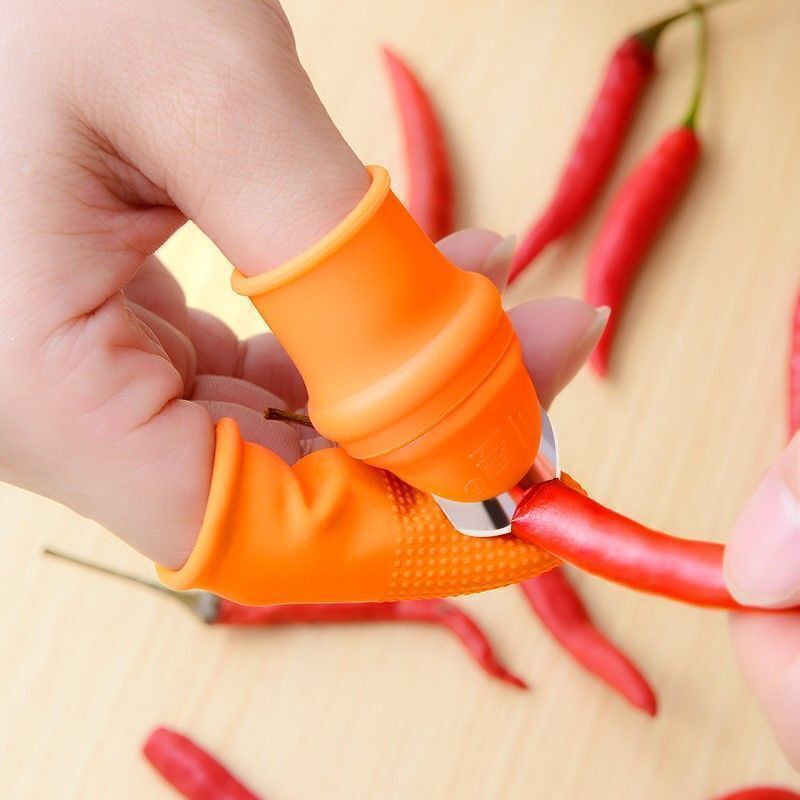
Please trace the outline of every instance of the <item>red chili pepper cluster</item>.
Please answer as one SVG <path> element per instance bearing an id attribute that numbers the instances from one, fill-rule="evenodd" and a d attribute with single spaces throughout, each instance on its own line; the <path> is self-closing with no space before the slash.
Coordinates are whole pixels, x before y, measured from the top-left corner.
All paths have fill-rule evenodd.
<path id="1" fill-rule="evenodd" d="M 699 23 L 697 76 L 689 110 L 679 126 L 666 134 L 623 184 L 606 215 L 590 257 L 586 283 L 586 298 L 596 306 L 611 306 L 611 319 L 590 361 L 598 373 L 606 374 L 611 346 L 627 292 L 646 253 L 689 182 L 701 152 L 695 126 L 704 80 L 706 53 L 705 7 L 698 6 L 672 15 L 625 39 L 614 52 L 592 109 L 548 207 L 531 228 L 514 257 L 511 275 L 512 281 L 546 246 L 572 229 L 590 207 L 608 177 L 629 130 L 642 93 L 654 71 L 654 49 L 663 31 L 679 18 L 696 13 Z M 588 571 L 631 586 L 695 604 L 724 608 L 740 608 L 726 590 L 722 574 L 722 545 L 687 541 L 655 532 L 610 511 L 556 482 L 534 488 L 517 511 L 513 531 Z M 633 666 L 591 625 L 591 619 L 566 578 L 559 572 L 525 584 L 526 596 L 551 632 L 575 657 L 608 682 L 609 678 L 596 655 L 596 644 L 602 640 L 611 660 Z M 793 322 L 790 386 L 790 431 L 800 426 L 800 297 Z M 622 683 L 614 684 L 625 693 Z"/>
<path id="2" fill-rule="evenodd" d="M 698 10 L 701 21 L 700 53 L 697 84 L 690 111 L 679 127 L 665 135 L 652 153 L 645 157 L 624 183 L 606 214 L 589 259 L 586 280 L 586 299 L 594 305 L 611 307 L 611 313 L 607 327 L 590 362 L 599 374 L 606 375 L 611 345 L 629 288 L 650 246 L 683 192 L 696 165 L 700 150 L 695 124 L 704 71 L 705 53 L 704 14 Z M 523 240 L 512 266 L 511 280 L 515 279 L 548 244 L 573 228 L 584 215 L 608 178 L 630 128 L 639 101 L 653 71 L 654 48 L 661 34 L 672 22 L 691 11 L 670 17 L 624 40 L 615 52 L 591 112 L 550 204 Z"/>
<path id="3" fill-rule="evenodd" d="M 584 217 L 608 179 L 630 129 L 644 91 L 654 72 L 654 51 L 662 33 L 676 20 L 696 12 L 701 22 L 697 83 L 689 113 L 677 128 L 665 135 L 651 154 L 645 157 L 624 183 L 606 215 L 588 262 L 585 296 L 591 304 L 611 307 L 609 322 L 590 362 L 600 376 L 607 373 L 611 345 L 631 283 L 658 233 L 687 186 L 701 152 L 695 125 L 705 68 L 705 36 L 704 7 L 698 6 L 665 18 L 624 39 L 613 54 L 596 98 L 547 208 L 529 229 L 513 259 L 508 283 L 512 283 L 547 246 L 569 232 Z M 388 49 L 384 51 L 401 113 L 410 173 L 409 210 L 433 239 L 452 231 L 454 196 L 449 163 L 440 124 L 428 96 L 406 63 Z"/>
<path id="4" fill-rule="evenodd" d="M 627 178 L 609 208 L 594 245 L 587 270 L 586 297 L 594 306 L 609 305 L 613 314 L 591 361 L 598 373 L 605 374 L 621 308 L 642 260 L 689 182 L 701 152 L 695 126 L 705 63 L 705 23 L 701 7 L 674 14 L 624 39 L 613 54 L 594 103 L 549 204 L 525 236 L 512 261 L 511 282 L 548 246 L 571 231 L 586 215 L 612 171 L 654 70 L 654 50 L 663 31 L 678 19 L 697 12 L 701 27 L 698 78 L 689 113 L 678 127 L 668 132 Z M 744 610 L 728 593 L 722 575 L 722 545 L 681 539 L 649 529 L 592 501 L 568 476 L 534 486 L 520 502 L 511 525 L 514 534 L 595 575 L 643 591 L 702 606 Z M 523 690 L 527 684 L 501 664 L 483 630 L 466 612 L 447 600 L 426 600 L 389 603 L 318 604 L 248 607 L 204 593 L 175 593 L 159 585 L 69 557 L 74 561 L 144 584 L 176 597 L 209 623 L 236 626 L 264 626 L 385 621 L 435 624 L 451 631 L 486 673 Z M 433 240 L 453 231 L 455 194 L 445 139 L 433 103 L 407 63 L 391 50 L 383 50 L 400 113 L 409 170 L 409 210 Z M 521 592 L 549 632 L 575 660 L 647 714 L 656 715 L 656 695 L 638 668 L 600 631 L 562 567 L 521 584 Z M 144 755 L 174 788 L 191 800 L 259 800 L 217 760 L 184 735 L 158 727 L 143 746 Z M 789 389 L 789 433 L 800 430 L 800 294 L 793 315 Z M 778 787 L 753 787 L 728 794 L 716 800 L 800 800 L 800 794 Z"/>
<path id="5" fill-rule="evenodd" d="M 513 282 L 528 265 L 550 244 L 570 231 L 584 217 L 604 185 L 615 163 L 633 120 L 644 90 L 654 72 L 654 48 L 657 38 L 635 34 L 624 39 L 614 52 L 593 105 L 547 208 L 526 233 L 513 259 L 509 282 Z"/>

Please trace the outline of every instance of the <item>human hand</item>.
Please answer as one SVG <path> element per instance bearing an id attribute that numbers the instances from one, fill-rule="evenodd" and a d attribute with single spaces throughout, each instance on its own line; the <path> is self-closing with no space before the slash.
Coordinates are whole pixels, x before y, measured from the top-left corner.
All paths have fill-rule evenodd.
<path id="1" fill-rule="evenodd" d="M 4 269 L 0 321 L 0 478 L 57 500 L 108 527 L 153 560 L 177 569 L 189 555 L 202 521 L 212 467 L 213 419 L 234 416 L 246 438 L 269 447 L 291 462 L 320 444 L 298 426 L 262 419 L 260 412 L 267 404 L 292 409 L 305 405 L 303 383 L 274 339 L 265 335 L 241 342 L 217 319 L 186 307 L 181 289 L 150 253 L 188 218 L 194 220 L 244 273 L 253 276 L 294 256 L 336 225 L 367 191 L 368 175 L 328 117 L 298 61 L 291 30 L 278 3 L 265 0 L 145 0 L 133 5 L 116 0 L 68 0 L 54 16 L 51 3 L 35 0 L 24 5 L 0 4 L 0 141 L 4 142 L 0 164 L 0 247 Z M 552 299 L 525 304 L 511 313 L 542 401 L 548 403 L 580 366 L 601 333 L 604 317 L 579 301 Z M 450 236 L 441 248 L 464 269 L 481 269 L 503 285 L 511 252 L 493 233 L 473 231 Z"/>
<path id="2" fill-rule="evenodd" d="M 736 523 L 726 549 L 725 565 L 728 587 L 739 602 L 766 608 L 785 608 L 800 606 L 800 435 L 796 435 L 788 447 L 768 471 Z M 733 616 L 731 629 L 734 650 L 744 675 L 787 757 L 800 770 L 800 612 L 781 614 L 741 614 Z"/>

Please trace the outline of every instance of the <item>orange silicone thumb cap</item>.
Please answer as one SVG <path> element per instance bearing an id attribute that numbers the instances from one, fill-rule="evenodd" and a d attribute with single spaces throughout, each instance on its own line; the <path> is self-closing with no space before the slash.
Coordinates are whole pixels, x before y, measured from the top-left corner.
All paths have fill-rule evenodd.
<path id="1" fill-rule="evenodd" d="M 389 176 L 381 167 L 369 167 L 373 185 L 347 218 L 312 248 L 283 265 L 254 278 L 235 272 L 232 285 L 237 292 L 250 297 L 303 376 L 309 395 L 309 413 L 317 429 L 357 459 L 392 472 L 423 491 L 455 500 L 477 501 L 502 493 L 518 482 L 534 462 L 540 439 L 540 415 L 536 392 L 522 360 L 520 346 L 495 286 L 483 275 L 462 271 L 444 257 L 389 189 Z"/>
<path id="2" fill-rule="evenodd" d="M 243 441 L 235 421 L 225 418 L 217 423 L 214 468 L 204 522 L 194 549 L 184 566 L 175 571 L 159 565 L 158 572 L 162 582 L 175 589 L 202 588 L 241 603 L 260 604 L 311 602 L 382 601 L 450 596 L 490 589 L 524 580 L 555 566 L 557 560 L 543 550 L 510 536 L 484 539 L 466 537 L 454 530 L 433 499 L 383 470 L 372 468 L 346 454 L 340 447 L 313 452 L 291 467 L 274 453 L 258 445 Z"/>

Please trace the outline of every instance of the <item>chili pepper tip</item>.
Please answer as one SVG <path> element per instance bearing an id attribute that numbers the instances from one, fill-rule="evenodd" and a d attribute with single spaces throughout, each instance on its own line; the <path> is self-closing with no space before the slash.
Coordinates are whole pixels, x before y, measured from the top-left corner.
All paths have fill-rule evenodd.
<path id="1" fill-rule="evenodd" d="M 524 679 L 509 671 L 504 670 L 494 673 L 494 677 L 524 691 L 530 690 L 530 686 Z"/>
<path id="2" fill-rule="evenodd" d="M 565 574 L 563 568 L 558 567 L 541 575 L 521 583 L 520 587 L 533 611 L 551 635 L 570 655 L 581 666 L 604 682 L 627 700 L 633 706 L 652 716 L 657 714 L 657 700 L 654 692 L 647 680 L 636 666 L 594 623 L 580 595 Z"/>

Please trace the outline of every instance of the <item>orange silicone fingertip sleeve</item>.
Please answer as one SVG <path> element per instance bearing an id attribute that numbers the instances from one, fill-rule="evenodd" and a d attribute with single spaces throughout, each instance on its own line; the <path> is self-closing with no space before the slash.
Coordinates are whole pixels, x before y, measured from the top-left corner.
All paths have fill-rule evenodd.
<path id="1" fill-rule="evenodd" d="M 490 589 L 524 580 L 555 566 L 556 559 L 536 547 L 509 536 L 486 539 L 466 537 L 452 528 L 433 499 L 383 470 L 374 469 L 347 455 L 340 447 L 313 452 L 291 467 L 262 446 L 244 442 L 234 421 L 227 419 L 217 422 L 214 467 L 206 515 L 195 547 L 184 566 L 174 571 L 159 565 L 158 576 L 167 586 L 177 589 L 201 588 L 242 603 L 257 604 L 304 602 L 382 601 L 450 596 Z"/>
<path id="2" fill-rule="evenodd" d="M 317 429 L 359 460 L 390 471 L 425 492 L 461 501 L 482 500 L 505 491 L 525 474 L 536 457 L 540 436 L 540 415 L 536 393 L 522 359 L 520 346 L 496 287 L 483 275 L 461 270 L 447 260 L 390 190 L 388 173 L 381 167 L 368 167 L 373 181 L 365 197 L 341 224 L 311 248 L 285 264 L 252 278 L 235 271 L 231 284 L 237 292 L 250 298 L 302 374 L 309 393 L 308 411 Z"/>

